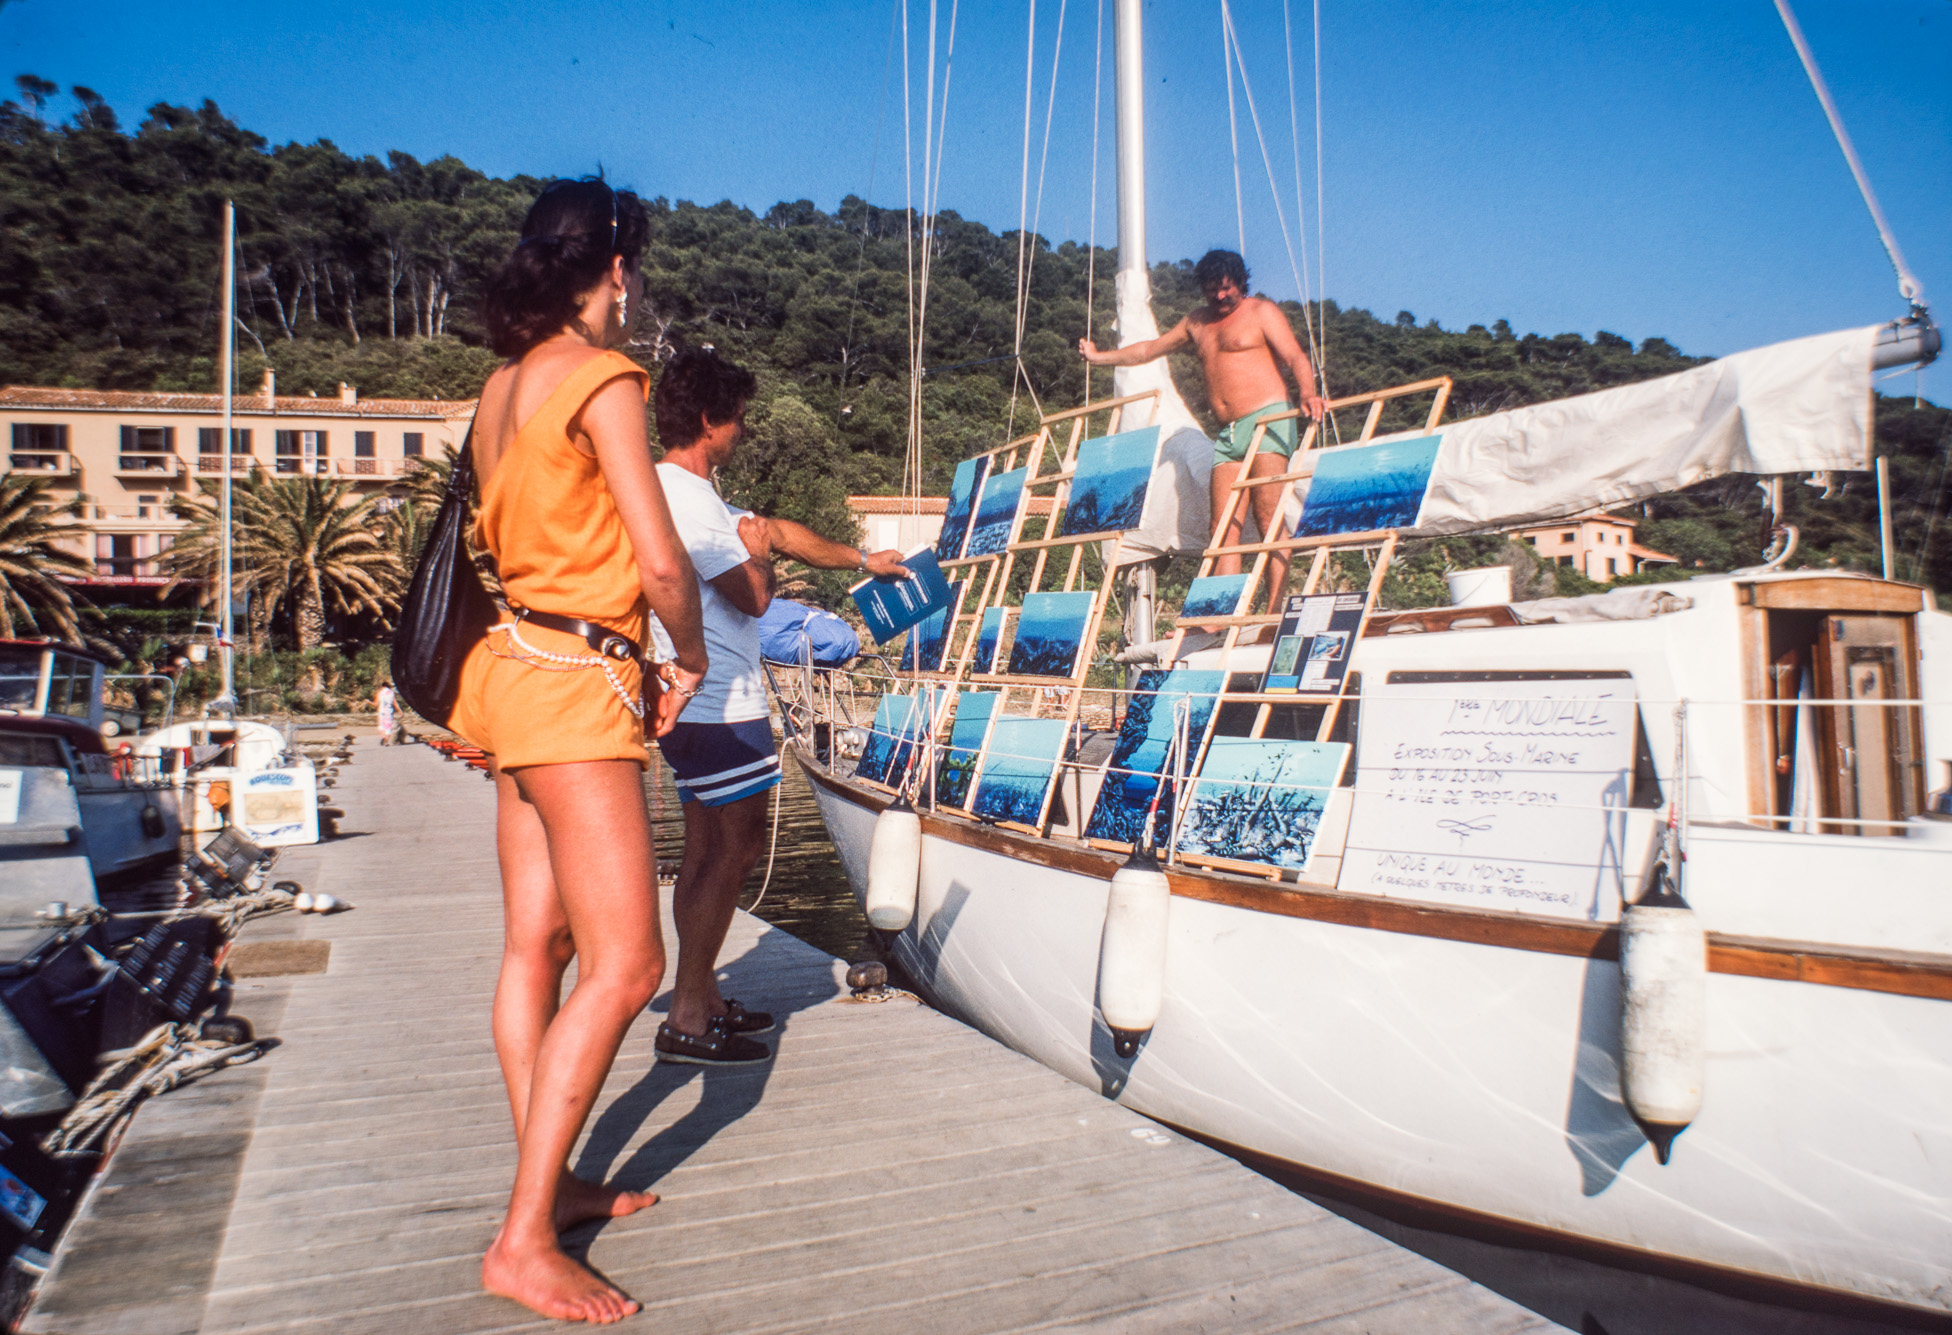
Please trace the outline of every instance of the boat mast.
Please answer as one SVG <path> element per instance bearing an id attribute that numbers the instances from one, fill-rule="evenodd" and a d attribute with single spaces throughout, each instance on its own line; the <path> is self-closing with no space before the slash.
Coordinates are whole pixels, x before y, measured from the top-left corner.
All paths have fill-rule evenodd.
<path id="1" fill-rule="evenodd" d="M 1115 0 L 1115 86 L 1118 247 L 1117 285 L 1121 291 L 1131 283 L 1147 284 L 1143 75 L 1142 0 Z M 1121 345 L 1133 340 L 1133 332 L 1120 325 Z"/>
<path id="2" fill-rule="evenodd" d="M 211 705 L 234 718 L 237 705 L 234 680 L 233 587 L 231 513 L 234 353 L 235 226 L 234 203 L 227 200 L 224 209 L 224 253 L 222 265 L 222 310 L 224 329 L 220 358 L 222 404 L 221 465 L 219 609 L 219 649 L 222 665 L 222 689 Z"/>

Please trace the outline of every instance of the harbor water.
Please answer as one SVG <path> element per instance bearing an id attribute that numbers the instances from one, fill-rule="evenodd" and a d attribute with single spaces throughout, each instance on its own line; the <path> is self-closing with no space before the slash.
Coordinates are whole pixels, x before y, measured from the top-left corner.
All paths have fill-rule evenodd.
<path id="1" fill-rule="evenodd" d="M 769 827 L 772 869 L 767 879 L 768 855 L 762 854 L 740 898 L 741 908 L 840 959 L 862 959 L 868 928 L 819 815 L 809 782 L 790 755 L 782 755 L 783 780 L 774 812 L 778 823 Z M 653 749 L 651 770 L 645 776 L 646 794 L 662 875 L 675 875 L 684 843 L 683 818 L 672 772 Z"/>

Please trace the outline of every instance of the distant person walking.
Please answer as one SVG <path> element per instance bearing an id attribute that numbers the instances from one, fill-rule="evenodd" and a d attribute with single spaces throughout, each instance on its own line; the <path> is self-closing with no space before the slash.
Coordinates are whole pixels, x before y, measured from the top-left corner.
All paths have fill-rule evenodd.
<path id="1" fill-rule="evenodd" d="M 1256 424 L 1264 417 L 1293 407 L 1282 370 L 1293 376 L 1302 406 L 1311 418 L 1320 419 L 1327 405 L 1315 388 L 1314 368 L 1279 308 L 1270 300 L 1248 294 L 1248 271 L 1241 256 L 1232 251 L 1212 250 L 1201 258 L 1193 272 L 1207 300 L 1161 337 L 1105 351 L 1088 339 L 1080 340 L 1079 351 L 1090 364 L 1115 367 L 1140 365 L 1191 345 L 1201 356 L 1212 410 L 1222 423 L 1210 483 L 1211 524 L 1217 526 L 1242 467 Z M 1276 476 L 1283 472 L 1298 440 L 1294 419 L 1269 425 L 1249 476 Z M 1286 486 L 1268 485 L 1252 489 L 1252 508 L 1264 541 L 1273 538 Z M 1286 553 L 1273 553 L 1268 567 L 1270 606 L 1286 582 Z M 1240 545 L 1246 519 L 1242 508 L 1219 540 L 1219 545 Z M 1243 568 L 1240 554 L 1216 557 L 1214 574 L 1235 574 Z"/>
<path id="2" fill-rule="evenodd" d="M 399 725 L 396 710 L 396 695 L 389 681 L 382 678 L 375 696 L 377 728 L 382 746 L 393 745 Z"/>
<path id="3" fill-rule="evenodd" d="M 511 610 L 466 661 L 453 728 L 493 756 L 506 933 L 492 1022 L 520 1153 L 507 1215 L 481 1266 L 483 1286 L 552 1318 L 613 1323 L 640 1306 L 562 1251 L 556 1234 L 582 1220 L 627 1214 L 655 1203 L 654 1195 L 584 1181 L 571 1174 L 567 1160 L 629 1027 L 658 990 L 664 970 L 654 851 L 640 777 L 650 761 L 644 736 L 668 731 L 707 669 L 696 583 L 651 461 L 645 414 L 648 374 L 618 351 L 641 293 L 640 259 L 649 231 L 641 201 L 594 179 L 552 183 L 529 210 L 519 243 L 489 285 L 484 310 L 491 346 L 509 360 L 487 379 L 474 422 L 473 451 L 482 489 L 478 541 L 494 557 Z M 677 652 L 652 718 L 642 716 L 646 608 L 658 615 Z M 565 1000 L 560 987 L 572 958 L 579 977 Z"/>
<path id="4" fill-rule="evenodd" d="M 665 453 L 656 468 L 697 576 L 710 667 L 699 696 L 659 746 L 676 779 L 685 822 L 685 849 L 672 901 L 679 946 L 671 1009 L 654 1042 L 659 1061 L 727 1066 L 765 1061 L 771 1052 L 751 1036 L 774 1029 L 773 1017 L 721 996 L 715 967 L 743 884 L 766 845 L 768 794 L 781 778 L 762 672 L 759 624 L 774 591 L 773 555 L 782 554 L 816 568 L 857 570 L 879 576 L 906 576 L 898 551 L 868 552 L 830 540 L 793 521 L 763 518 L 725 503 L 713 483 L 717 470 L 730 462 L 744 433 L 744 414 L 756 386 L 753 375 L 707 349 L 681 351 L 664 369 L 655 396 L 656 425 Z"/>

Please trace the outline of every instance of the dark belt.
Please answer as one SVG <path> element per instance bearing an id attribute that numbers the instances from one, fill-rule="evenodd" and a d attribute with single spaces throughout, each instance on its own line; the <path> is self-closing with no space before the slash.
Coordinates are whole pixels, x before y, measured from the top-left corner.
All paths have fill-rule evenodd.
<path id="1" fill-rule="evenodd" d="M 631 637 L 601 625 L 581 620 L 519 607 L 511 604 L 510 609 L 518 623 L 525 621 L 544 628 L 581 637 L 595 652 L 609 658 L 645 664 L 648 660 L 640 645 Z"/>

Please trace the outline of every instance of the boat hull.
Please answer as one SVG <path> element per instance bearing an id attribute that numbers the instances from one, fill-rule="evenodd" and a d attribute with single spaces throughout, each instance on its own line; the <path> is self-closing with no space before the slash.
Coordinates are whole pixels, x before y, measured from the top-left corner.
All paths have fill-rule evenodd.
<path id="1" fill-rule="evenodd" d="M 1136 1059 L 1119 1060 L 1095 1006 L 1094 987 L 1108 883 L 1105 877 L 1023 856 L 1022 840 L 973 826 L 944 838 L 955 818 L 933 818 L 924 833 L 917 918 L 894 942 L 894 954 L 934 1004 L 1067 1076 L 1151 1116 L 1268 1157 L 1444 1207 L 1622 1249 L 1936 1312 L 1952 1311 L 1943 1258 L 1952 1254 L 1952 1137 L 1940 1113 L 1952 1104 L 1952 1001 L 1718 971 L 1708 977 L 1706 1104 L 1663 1168 L 1621 1102 L 1619 1088 L 1619 967 L 1602 953 L 1529 948 L 1260 911 L 1215 896 L 1172 899 L 1164 1010 Z M 815 795 L 851 883 L 861 892 L 878 798 L 820 774 Z"/>

